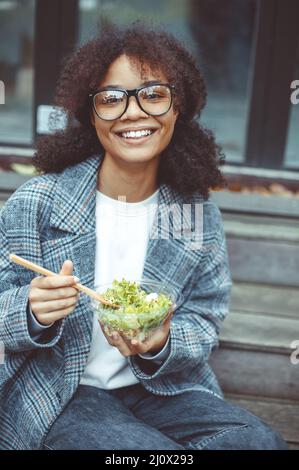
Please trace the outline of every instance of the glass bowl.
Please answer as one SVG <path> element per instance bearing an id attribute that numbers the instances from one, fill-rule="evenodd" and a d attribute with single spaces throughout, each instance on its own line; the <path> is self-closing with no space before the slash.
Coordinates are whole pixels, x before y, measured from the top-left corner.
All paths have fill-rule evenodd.
<path id="1" fill-rule="evenodd" d="M 169 304 L 163 305 L 156 308 L 155 295 L 151 296 L 152 300 L 149 304 L 149 311 L 142 313 L 142 307 L 132 304 L 124 306 L 120 304 L 118 309 L 110 308 L 94 299 L 90 298 L 90 307 L 102 325 L 106 334 L 110 335 L 114 331 L 119 332 L 125 340 L 129 340 L 135 339 L 142 341 L 147 338 L 164 323 L 169 315 L 173 312 L 182 304 L 183 298 L 181 294 L 177 294 L 173 287 L 163 282 L 142 279 L 131 281 L 148 294 L 163 294 L 160 298 L 166 299 L 163 295 L 169 299 Z M 107 290 L 113 287 L 112 283 L 100 285 L 95 286 L 94 290 L 103 295 Z M 127 311 L 129 307 L 130 312 Z"/>

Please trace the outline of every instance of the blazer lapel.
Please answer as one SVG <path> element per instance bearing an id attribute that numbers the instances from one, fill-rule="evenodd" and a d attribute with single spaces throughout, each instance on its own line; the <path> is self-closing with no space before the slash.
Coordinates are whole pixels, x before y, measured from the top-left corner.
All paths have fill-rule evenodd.
<path id="1" fill-rule="evenodd" d="M 96 155 L 77 165 L 65 169 L 59 178 L 57 184 L 57 190 L 54 198 L 50 222 L 51 226 L 71 233 L 78 234 L 87 233 L 93 231 L 95 227 L 95 218 L 93 217 L 95 213 L 97 172 L 102 160 L 102 155 Z"/>
<path id="2" fill-rule="evenodd" d="M 159 189 L 158 209 L 156 215 L 155 221 L 151 231 L 143 273 L 143 277 L 157 280 L 168 283 L 175 289 L 177 293 L 181 293 L 188 280 L 191 276 L 202 255 L 201 244 L 202 246 L 202 230 L 196 227 L 195 216 L 188 217 L 188 213 L 187 209 L 191 206 L 190 202 L 198 204 L 200 211 L 200 218 L 202 215 L 202 199 L 184 197 L 172 190 L 169 186 L 162 184 Z M 200 247 L 195 251 L 194 246 Z M 174 217 L 169 217 L 170 213 Z"/>

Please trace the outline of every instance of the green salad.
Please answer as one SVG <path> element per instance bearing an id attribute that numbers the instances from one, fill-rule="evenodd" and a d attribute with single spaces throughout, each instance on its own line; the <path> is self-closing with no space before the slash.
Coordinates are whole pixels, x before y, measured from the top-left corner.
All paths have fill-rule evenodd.
<path id="1" fill-rule="evenodd" d="M 108 289 L 101 295 L 107 300 L 120 307 L 115 310 L 104 304 L 99 304 L 98 311 L 100 320 L 103 324 L 106 332 L 119 331 L 126 337 L 130 339 L 135 338 L 144 339 L 149 333 L 153 329 L 160 326 L 173 303 L 171 299 L 164 293 L 147 292 L 136 282 L 123 279 L 121 281 L 117 280 L 113 280 L 112 287 Z"/>

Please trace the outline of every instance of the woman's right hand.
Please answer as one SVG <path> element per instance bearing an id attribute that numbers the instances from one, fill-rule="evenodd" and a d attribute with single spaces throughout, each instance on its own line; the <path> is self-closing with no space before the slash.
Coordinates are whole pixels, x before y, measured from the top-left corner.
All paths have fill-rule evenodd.
<path id="1" fill-rule="evenodd" d="M 72 286 L 77 282 L 72 274 L 73 270 L 73 262 L 67 259 L 64 263 L 58 276 L 40 276 L 33 279 L 30 284 L 29 296 L 28 297 L 31 310 L 38 321 L 43 325 L 48 326 L 57 321 L 64 318 L 74 311 L 78 301 L 79 291 Z"/>

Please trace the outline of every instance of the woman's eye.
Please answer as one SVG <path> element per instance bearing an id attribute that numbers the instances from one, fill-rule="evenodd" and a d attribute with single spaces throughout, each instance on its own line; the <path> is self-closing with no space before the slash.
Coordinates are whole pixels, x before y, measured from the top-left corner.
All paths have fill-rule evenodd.
<path id="1" fill-rule="evenodd" d="M 120 102 L 121 102 L 121 98 L 111 97 L 107 97 L 102 100 L 102 104 L 114 104 Z"/>
<path id="2" fill-rule="evenodd" d="M 144 98 L 148 100 L 152 100 L 162 98 L 162 96 L 158 94 L 154 93 L 148 95 L 147 94 Z"/>

